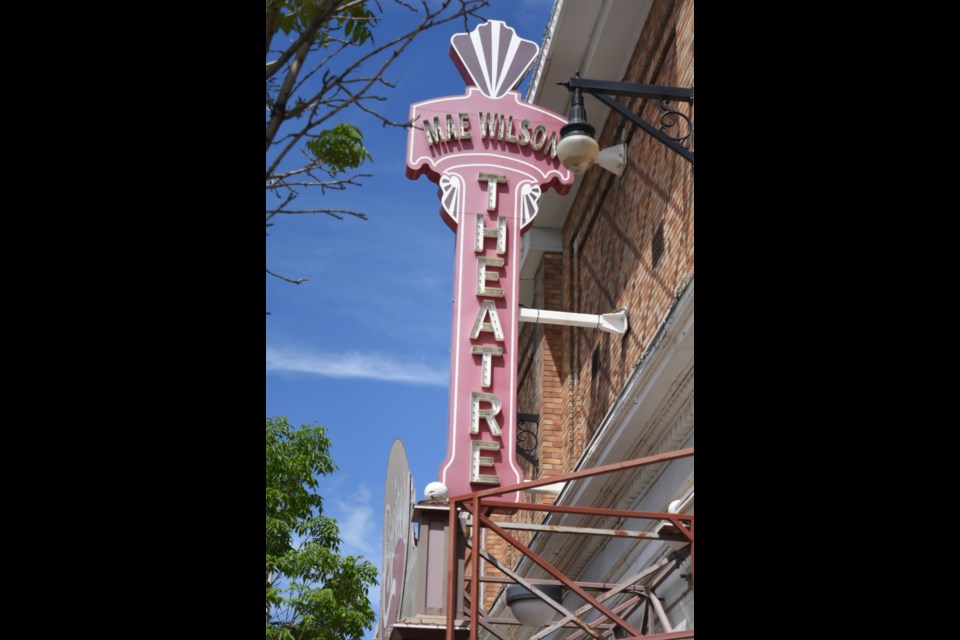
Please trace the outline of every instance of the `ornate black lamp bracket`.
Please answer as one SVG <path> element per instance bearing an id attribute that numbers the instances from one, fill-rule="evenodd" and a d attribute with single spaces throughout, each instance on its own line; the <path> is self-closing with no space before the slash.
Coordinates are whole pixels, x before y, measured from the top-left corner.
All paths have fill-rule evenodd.
<path id="1" fill-rule="evenodd" d="M 693 104 L 694 88 L 686 88 L 584 79 L 577 75 L 564 82 L 558 83 L 572 91 L 578 89 L 590 94 L 657 139 L 683 158 L 694 164 L 694 152 L 689 149 L 693 132 L 693 124 L 690 118 L 670 106 L 667 102 L 678 100 Z M 615 100 L 612 96 L 622 96 L 648 98 L 660 101 L 659 106 L 663 112 L 659 119 L 659 126 L 655 126 L 647 122 Z"/>
<path id="2" fill-rule="evenodd" d="M 529 426 L 533 425 L 538 428 L 540 416 L 534 413 L 518 413 L 517 446 L 517 453 L 536 467 L 539 465 L 539 461 L 533 454 L 536 449 L 538 440 L 536 431 Z"/>

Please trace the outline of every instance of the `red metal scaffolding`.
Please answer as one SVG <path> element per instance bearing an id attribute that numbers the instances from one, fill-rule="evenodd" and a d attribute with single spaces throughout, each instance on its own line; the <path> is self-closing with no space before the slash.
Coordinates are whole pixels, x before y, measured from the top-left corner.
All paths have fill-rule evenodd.
<path id="1" fill-rule="evenodd" d="M 585 635 L 597 639 L 606 634 L 613 635 L 617 628 L 630 635 L 621 637 L 667 640 L 695 637 L 693 630 L 672 631 L 662 605 L 651 587 L 635 586 L 640 580 L 651 579 L 660 584 L 689 552 L 691 590 L 693 585 L 694 541 L 694 516 L 662 512 L 647 512 L 587 507 L 505 502 L 496 500 L 499 495 L 670 461 L 694 455 L 694 448 L 688 448 L 513 485 L 498 487 L 450 498 L 447 569 L 446 640 L 454 640 L 454 630 L 458 581 L 469 582 L 469 590 L 462 593 L 469 606 L 470 640 L 477 640 L 480 626 L 501 640 L 510 640 L 496 628 L 495 624 L 517 624 L 515 620 L 494 619 L 482 610 L 480 583 L 519 584 L 539 597 L 562 615 L 562 619 L 537 632 L 530 640 L 538 640 L 558 629 L 572 624 L 580 628 L 564 640 L 577 640 Z M 689 544 L 619 584 L 576 582 L 509 533 L 507 529 L 662 540 Z M 632 531 L 538 524 L 496 523 L 489 516 L 494 510 L 505 511 L 521 510 L 666 521 L 673 525 L 669 532 Z M 551 576 L 554 580 L 526 580 L 480 547 L 482 527 L 488 528 Z M 460 532 L 458 521 L 460 512 L 469 513 L 471 525 L 467 545 L 470 549 L 470 576 L 458 575 L 457 551 Z M 561 584 L 586 602 L 573 613 L 538 589 L 537 584 Z M 507 578 L 480 575 L 480 557 L 505 574 Z M 639 629 L 625 621 L 640 605 L 645 608 Z M 608 607 L 602 603 L 623 592 L 631 596 L 616 606 Z M 655 619 L 665 632 L 643 634 L 640 630 L 653 628 Z M 583 615 L 592 610 L 601 614 L 596 619 L 585 621 Z M 605 590 L 602 595 L 595 597 L 586 590 Z"/>

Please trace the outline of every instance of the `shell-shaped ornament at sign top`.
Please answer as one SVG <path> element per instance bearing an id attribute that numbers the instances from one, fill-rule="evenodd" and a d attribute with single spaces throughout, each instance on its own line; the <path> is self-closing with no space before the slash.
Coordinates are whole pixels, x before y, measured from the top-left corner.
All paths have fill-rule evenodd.
<path id="1" fill-rule="evenodd" d="M 456 174 L 444 174 L 440 176 L 439 185 L 442 193 L 441 198 L 441 202 L 444 209 L 454 222 L 459 222 L 460 192 L 462 187 L 461 180 Z"/>
<path id="2" fill-rule="evenodd" d="M 467 84 L 475 86 L 486 96 L 493 98 L 499 98 L 519 85 L 523 77 L 538 55 L 539 47 L 535 42 L 519 37 L 513 29 L 501 21 L 492 20 L 480 25 L 469 33 L 460 33 L 451 38 L 451 47 L 456 55 L 452 56 L 457 67 Z"/>

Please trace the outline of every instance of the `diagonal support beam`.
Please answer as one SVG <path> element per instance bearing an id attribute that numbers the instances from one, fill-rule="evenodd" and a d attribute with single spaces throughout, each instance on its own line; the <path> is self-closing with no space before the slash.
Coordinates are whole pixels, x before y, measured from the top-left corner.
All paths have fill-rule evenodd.
<path id="1" fill-rule="evenodd" d="M 615 607 L 613 611 L 618 614 L 622 614 L 628 616 L 632 613 L 634 608 L 641 602 L 641 596 L 635 596 Z M 597 624 L 604 619 L 602 616 L 590 623 L 596 627 L 608 630 L 615 628 L 616 625 L 610 624 Z M 583 631 L 577 631 L 566 637 L 565 640 L 577 640 L 583 635 Z"/>
<path id="2" fill-rule="evenodd" d="M 610 108 L 615 110 L 631 122 L 642 128 L 649 134 L 664 144 L 676 153 L 693 164 L 694 162 L 694 153 L 635 114 L 610 97 L 601 93 L 596 93 L 592 91 L 587 91 Z"/>
<path id="3" fill-rule="evenodd" d="M 627 579 L 598 597 L 597 600 L 602 602 L 625 590 L 634 584 L 652 574 L 654 574 L 670 562 L 670 558 L 665 557 L 660 560 Z M 529 640 L 538 640 L 559 628 L 568 621 L 566 618 L 555 622 L 532 636 Z M 581 616 L 592 608 L 591 604 L 586 604 L 574 611 L 572 615 Z"/>
<path id="4" fill-rule="evenodd" d="M 694 638 L 694 630 L 691 629 L 666 633 L 647 635 L 626 637 L 619 640 L 679 640 L 689 638 Z"/>
<path id="5" fill-rule="evenodd" d="M 481 522 L 496 533 L 507 542 L 519 550 L 555 578 L 560 581 L 569 589 L 589 603 L 615 623 L 628 632 L 635 636 L 641 635 L 637 630 L 619 616 L 603 605 L 528 547 L 512 536 L 494 522 L 485 516 L 480 515 Z"/>
<path id="6" fill-rule="evenodd" d="M 685 560 L 686 556 L 689 551 L 689 547 L 672 552 L 663 558 L 667 563 L 663 570 L 656 575 L 647 585 L 650 591 L 655 590 L 676 570 L 680 567 Z"/>
<path id="7" fill-rule="evenodd" d="M 483 498 L 490 496 L 500 495 L 518 491 L 523 491 L 560 482 L 564 482 L 638 467 L 693 456 L 695 451 L 693 447 L 684 449 L 655 454 L 627 461 L 608 464 L 593 468 L 511 485 L 507 485 L 456 496 L 450 498 L 451 505 L 455 502 L 462 502 L 475 496 Z M 680 514 L 664 514 L 662 518 L 676 517 Z M 521 503 L 508 503 L 515 508 L 520 508 Z"/>
<path id="8" fill-rule="evenodd" d="M 512 640 L 503 634 L 491 624 L 486 613 L 482 608 L 478 607 L 478 616 L 477 620 L 478 624 L 491 633 L 500 640 Z M 472 599 L 470 595 L 465 593 L 464 596 L 467 601 L 472 605 Z"/>
<path id="9" fill-rule="evenodd" d="M 566 617 L 564 621 L 572 621 L 583 629 L 594 638 L 599 638 L 599 634 L 591 628 L 589 624 L 572 614 L 561 604 L 555 602 L 534 585 L 508 568 L 484 550 L 480 548 L 479 555 L 489 562 L 496 568 L 539 597 L 550 606 Z"/>
<path id="10" fill-rule="evenodd" d="M 665 632 L 672 632 L 673 630 L 672 625 L 670 624 L 662 605 L 659 599 L 652 591 L 648 596 L 656 612 L 658 618 Z"/>
<path id="11" fill-rule="evenodd" d="M 678 518 L 674 517 L 670 517 L 669 520 L 673 525 L 682 535 L 686 537 L 688 542 L 693 543 L 694 540 L 692 530 L 692 524 L 693 520 L 692 517 L 687 521 L 691 523 L 690 524 L 691 528 L 689 529 L 681 524 L 681 522 Z"/>

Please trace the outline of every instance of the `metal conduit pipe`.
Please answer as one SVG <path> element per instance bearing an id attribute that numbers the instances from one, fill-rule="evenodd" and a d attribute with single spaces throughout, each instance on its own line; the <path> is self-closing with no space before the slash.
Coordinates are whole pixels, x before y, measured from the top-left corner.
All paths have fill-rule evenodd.
<path id="1" fill-rule="evenodd" d="M 520 322 L 527 322 L 594 328 L 620 335 L 624 334 L 628 328 L 627 309 L 621 309 L 615 312 L 600 315 L 533 309 L 521 307 L 520 312 Z"/>

